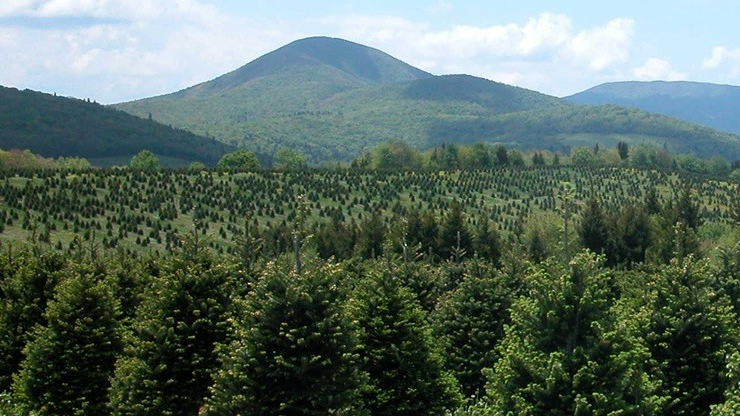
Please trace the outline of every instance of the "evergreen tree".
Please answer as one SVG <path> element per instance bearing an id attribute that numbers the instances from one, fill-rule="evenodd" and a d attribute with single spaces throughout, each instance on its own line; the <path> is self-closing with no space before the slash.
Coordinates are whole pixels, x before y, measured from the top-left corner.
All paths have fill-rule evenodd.
<path id="1" fill-rule="evenodd" d="M 617 226 L 615 231 L 614 256 L 617 260 L 610 264 L 623 264 L 629 267 L 645 261 L 646 252 L 650 246 L 653 239 L 652 234 L 652 230 L 647 212 L 641 207 L 628 204 L 622 208 L 619 217 L 616 222 Z"/>
<path id="2" fill-rule="evenodd" d="M 605 254 L 607 250 L 607 246 L 609 239 L 609 235 L 604 215 L 598 202 L 594 199 L 589 199 L 583 212 L 579 232 L 580 241 L 582 246 L 598 254 Z"/>
<path id="3" fill-rule="evenodd" d="M 480 220 L 476 232 L 474 240 L 474 248 L 475 254 L 491 263 L 496 267 L 500 266 L 501 252 L 501 243 L 497 232 L 485 214 Z"/>
<path id="4" fill-rule="evenodd" d="M 620 160 L 624 161 L 625 160 L 629 157 L 629 146 L 626 142 L 620 141 L 617 145 L 618 154 L 620 158 Z"/>
<path id="5" fill-rule="evenodd" d="M 136 311 L 132 338 L 127 346 L 125 355 L 118 360 L 111 390 L 112 415 L 196 415 L 211 383 L 211 376 L 218 366 L 216 346 L 227 340 L 227 322 L 232 280 L 236 273 L 229 264 L 221 261 L 192 242 L 187 242 L 184 250 L 175 256 L 144 295 L 145 300 Z"/>
<path id="6" fill-rule="evenodd" d="M 344 308 L 343 296 L 338 286 L 343 277 L 343 271 L 337 265 L 327 264 L 308 269 L 299 275 L 294 271 L 286 273 L 270 263 L 247 298 L 237 328 L 237 338 L 223 351 L 222 368 L 214 375 L 214 383 L 204 414 L 229 416 L 238 415 L 341 415 L 362 414 L 358 394 L 361 379 L 356 366 L 356 339 L 353 325 Z"/>
<path id="7" fill-rule="evenodd" d="M 0 391 L 8 390 L 11 386 L 13 374 L 17 372 L 23 359 L 23 350 L 31 335 L 34 326 L 43 323 L 43 316 L 48 302 L 52 299 L 60 272 L 66 266 L 66 261 L 61 255 L 49 252 L 41 253 L 22 251 L 15 253 L 11 250 L 0 255 L 0 336 Z"/>
<path id="8" fill-rule="evenodd" d="M 58 285 L 53 301 L 49 305 L 44 315 L 45 326 L 37 326 L 24 351 L 25 357 L 20 372 L 14 382 L 14 393 L 24 414 L 55 415 L 108 415 L 108 390 L 117 354 L 121 351 L 120 329 L 116 317 L 116 303 L 108 286 L 91 271 L 91 267 L 79 265 L 69 270 L 67 278 Z"/>
<path id="9" fill-rule="evenodd" d="M 483 397 L 486 379 L 483 373 L 483 369 L 492 368 L 496 360 L 495 347 L 503 336 L 504 324 L 508 321 L 509 293 L 502 283 L 504 279 L 492 272 L 480 277 L 467 276 L 455 290 L 443 297 L 432 316 L 435 335 L 439 337 L 445 347 L 445 355 L 448 367 L 456 377 L 465 397 Z"/>
<path id="10" fill-rule="evenodd" d="M 647 191 L 645 196 L 644 203 L 645 209 L 648 215 L 652 215 L 660 213 L 662 208 L 659 200 L 657 192 L 654 186 L 651 186 Z"/>
<path id="11" fill-rule="evenodd" d="M 691 189 L 689 187 L 685 187 L 681 193 L 676 205 L 676 221 L 684 224 L 692 230 L 696 230 L 700 224 L 699 204 L 694 199 L 691 193 Z"/>
<path id="12" fill-rule="evenodd" d="M 612 302 L 611 275 L 602 268 L 602 261 L 591 253 L 575 255 L 567 271 L 552 263 L 531 270 L 527 278 L 531 287 L 530 296 L 517 299 L 511 307 L 511 325 L 506 328 L 505 335 L 498 348 L 500 355 L 490 379 L 488 390 L 496 415 L 634 415 L 651 414 L 657 402 L 651 393 L 652 387 L 641 365 L 647 358 L 646 350 L 620 323 Z"/>
<path id="13" fill-rule="evenodd" d="M 472 237 L 465 223 L 463 216 L 462 205 L 457 201 L 453 201 L 449 211 L 441 224 L 439 242 L 443 259 L 453 259 L 458 260 L 465 256 L 472 256 Z"/>
<path id="14" fill-rule="evenodd" d="M 496 166 L 508 166 L 509 162 L 508 153 L 505 146 L 497 143 L 494 147 L 494 151 L 496 158 Z"/>
<path id="15" fill-rule="evenodd" d="M 740 353 L 735 352 L 728 358 L 727 376 L 731 383 L 725 393 L 723 402 L 711 406 L 710 416 L 735 416 L 740 414 Z"/>
<path id="16" fill-rule="evenodd" d="M 643 336 L 650 351 L 660 382 L 660 393 L 669 399 L 661 414 L 668 415 L 687 415 L 700 416 L 709 414 L 711 406 L 722 402 L 724 393 L 730 386 L 727 370 L 728 358 L 737 351 L 738 339 L 735 316 L 729 301 L 725 296 L 716 292 L 710 279 L 711 273 L 706 261 L 695 262 L 690 258 L 683 262 L 674 260 L 653 277 L 647 304 L 642 313 L 646 322 Z"/>
<path id="17" fill-rule="evenodd" d="M 535 263 L 539 263 L 545 260 L 549 255 L 547 247 L 545 242 L 539 230 L 534 230 L 529 237 L 527 248 L 527 254 L 530 260 Z"/>
<path id="18" fill-rule="evenodd" d="M 386 232 L 386 228 L 380 213 L 374 211 L 368 218 L 360 224 L 357 240 L 357 254 L 364 259 L 375 258 L 383 255 L 383 245 Z"/>
<path id="19" fill-rule="evenodd" d="M 352 317 L 359 325 L 359 368 L 368 378 L 362 390 L 362 400 L 372 416 L 401 415 L 418 416 L 443 414 L 444 409 L 454 407 L 460 399 L 454 377 L 444 370 L 444 363 L 441 353 L 433 339 L 424 314 L 409 291 L 391 274 L 373 268 L 361 281 L 354 291 L 350 305 Z"/>

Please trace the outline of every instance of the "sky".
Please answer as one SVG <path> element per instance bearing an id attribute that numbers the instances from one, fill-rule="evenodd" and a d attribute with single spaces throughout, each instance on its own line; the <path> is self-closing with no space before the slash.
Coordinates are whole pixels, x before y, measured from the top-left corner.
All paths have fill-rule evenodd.
<path id="1" fill-rule="evenodd" d="M 115 103 L 173 92 L 218 77 L 292 41 L 311 36 L 338 37 L 373 47 L 433 74 L 468 74 L 557 96 L 567 96 L 606 82 L 622 81 L 681 80 L 740 85 L 740 0 L 622 0 L 617 2 L 522 0 L 457 1 L 453 0 L 387 0 L 361 1 L 323 0 L 0 0 L 0 85 L 89 99 L 104 103 Z"/>

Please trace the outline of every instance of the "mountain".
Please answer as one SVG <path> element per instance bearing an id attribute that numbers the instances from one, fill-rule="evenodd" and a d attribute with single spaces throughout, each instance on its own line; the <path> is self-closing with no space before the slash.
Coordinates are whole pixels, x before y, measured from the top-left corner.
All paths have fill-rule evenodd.
<path id="1" fill-rule="evenodd" d="M 87 101 L 61 97 L 34 91 L 0 87 L 0 149 L 26 149 L 45 157 L 77 156 L 90 159 L 97 164 L 105 165 L 114 162 L 124 162 L 133 155 L 144 149 L 149 149 L 170 164 L 182 165 L 196 160 L 207 164 L 215 164 L 221 156 L 232 148 L 222 143 L 152 121 L 133 116 L 124 112 Z"/>
<path id="2" fill-rule="evenodd" d="M 367 148 L 384 141 L 400 140 L 419 148 L 426 148 L 444 143 L 501 142 L 524 149 L 533 148 L 566 151 L 572 146 L 613 145 L 622 140 L 632 144 L 651 143 L 676 151 L 691 149 L 701 156 L 720 155 L 740 159 L 740 138 L 665 117 L 656 117 L 645 112 L 604 107 L 585 108 L 552 96 L 467 75 L 436 76 L 415 68 L 376 49 L 339 39 L 316 37 L 293 42 L 220 77 L 171 94 L 118 104 L 113 107 L 145 118 L 151 115 L 155 120 L 233 145 L 243 146 L 265 155 L 272 155 L 282 147 L 300 150 L 314 163 L 330 160 L 351 160 Z M 717 140 L 718 146 L 696 145 Z"/>
<path id="3" fill-rule="evenodd" d="M 580 104 L 596 105 L 611 104 L 637 108 L 647 111 L 670 116 L 735 134 L 740 134 L 740 87 L 696 82 L 676 82 L 655 81 L 651 82 L 619 82 L 603 84 L 566 98 L 569 101 Z"/>

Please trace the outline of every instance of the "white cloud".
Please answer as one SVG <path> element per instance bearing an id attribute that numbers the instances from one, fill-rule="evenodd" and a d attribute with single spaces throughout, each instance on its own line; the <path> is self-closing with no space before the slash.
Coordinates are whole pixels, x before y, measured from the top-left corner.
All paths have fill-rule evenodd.
<path id="1" fill-rule="evenodd" d="M 49 91 L 57 91 L 64 95 L 93 98 L 103 102 L 114 102 L 170 92 L 207 80 L 240 66 L 282 43 L 293 40 L 293 36 L 282 27 L 259 26 L 247 18 L 226 15 L 209 5 L 189 0 L 51 0 L 16 2 L 12 8 L 3 3 L 0 12 L 8 16 L 23 16 L 33 24 L 0 27 L 0 55 L 11 57 L 11 63 L 0 66 L 0 84 Z M 67 17 L 89 19 L 89 23 L 70 26 L 47 24 Z"/>
<path id="2" fill-rule="evenodd" d="M 723 46 L 718 46 L 713 48 L 711 56 L 703 61 L 702 69 L 715 69 L 728 63 L 735 65 L 740 64 L 740 48 L 738 49 L 731 50 Z"/>
<path id="3" fill-rule="evenodd" d="M 428 26 L 397 17 L 377 16 L 332 16 L 323 22 L 328 26 L 334 26 L 341 36 L 353 39 L 375 42 L 376 46 L 391 52 L 403 52 L 414 61 L 442 60 L 517 59 L 548 61 L 559 59 L 578 65 L 586 64 L 588 70 L 601 71 L 616 63 L 624 62 L 628 57 L 635 23 L 628 19 L 615 19 L 600 27 L 574 32 L 572 22 L 568 16 L 549 13 L 544 13 L 527 20 L 524 25 L 506 24 L 484 27 L 461 25 L 444 30 L 433 30 Z"/>
<path id="4" fill-rule="evenodd" d="M 600 71 L 614 64 L 627 61 L 635 23 L 629 19 L 615 19 L 608 22 L 606 26 L 591 29 L 581 32 L 569 39 L 566 51 L 568 55 L 579 61 L 587 63 L 590 68 L 595 71 Z"/>
<path id="5" fill-rule="evenodd" d="M 688 74 L 674 70 L 668 61 L 656 58 L 650 58 L 643 65 L 633 70 L 633 75 L 636 80 L 643 81 L 663 80 L 668 81 L 678 81 L 687 79 Z"/>

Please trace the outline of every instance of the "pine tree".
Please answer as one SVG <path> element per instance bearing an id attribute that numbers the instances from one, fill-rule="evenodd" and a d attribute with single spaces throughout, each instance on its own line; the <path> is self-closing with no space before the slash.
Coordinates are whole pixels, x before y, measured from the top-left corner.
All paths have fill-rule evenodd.
<path id="1" fill-rule="evenodd" d="M 691 193 L 691 189 L 689 187 L 685 187 L 681 193 L 676 205 L 676 220 L 684 224 L 692 230 L 696 230 L 700 224 L 701 217 L 700 219 L 699 205 L 694 199 Z"/>
<path id="2" fill-rule="evenodd" d="M 442 257 L 446 260 L 453 259 L 458 260 L 463 257 L 472 255 L 472 237 L 465 223 L 463 216 L 462 204 L 457 201 L 453 201 L 450 210 L 441 225 L 439 241 Z"/>
<path id="3" fill-rule="evenodd" d="M 543 261 L 549 256 L 546 244 L 539 230 L 534 230 L 529 237 L 529 241 L 527 247 L 527 254 L 530 260 L 535 263 L 539 263 Z"/>
<path id="4" fill-rule="evenodd" d="M 13 252 L 9 250 L 0 256 L 0 319 L 0 392 L 10 388 L 13 374 L 17 372 L 23 359 L 22 352 L 32 333 L 32 328 L 37 324 L 43 323 L 43 315 L 48 303 L 52 298 L 61 271 L 67 263 L 62 256 L 54 253 L 37 253 L 30 251 Z"/>
<path id="5" fill-rule="evenodd" d="M 501 244 L 499 236 L 497 232 L 491 223 L 487 216 L 483 215 L 480 220 L 476 232 L 474 240 L 474 250 L 476 255 L 497 267 L 500 267 L 501 253 Z"/>
<path id="6" fill-rule="evenodd" d="M 731 383 L 725 393 L 723 402 L 711 406 L 710 416 L 735 416 L 740 414 L 740 353 L 735 352 L 728 358 L 727 376 Z"/>
<path id="7" fill-rule="evenodd" d="M 620 158 L 620 160 L 624 161 L 625 160 L 629 157 L 629 146 L 626 142 L 620 141 L 617 145 L 618 154 Z"/>
<path id="8" fill-rule="evenodd" d="M 467 276 L 458 287 L 443 298 L 432 315 L 435 335 L 440 339 L 445 347 L 445 355 L 448 368 L 452 370 L 458 381 L 465 397 L 483 397 L 486 379 L 483 373 L 483 369 L 492 368 L 496 360 L 495 346 L 503 337 L 504 324 L 508 321 L 508 308 L 510 304 L 510 294 L 502 284 L 504 280 L 497 274 L 490 273 L 480 277 Z"/>
<path id="9" fill-rule="evenodd" d="M 651 244 L 652 239 L 652 231 L 649 218 L 646 211 L 641 206 L 627 205 L 622 208 L 619 218 L 617 220 L 617 228 L 615 231 L 615 246 L 614 250 L 617 263 L 629 266 L 644 262 L 647 251 Z"/>
<path id="10" fill-rule="evenodd" d="M 605 254 L 607 250 L 607 246 L 609 239 L 609 235 L 604 215 L 598 202 L 594 199 L 589 199 L 583 212 L 579 232 L 580 241 L 582 246 L 597 254 Z"/>
<path id="11" fill-rule="evenodd" d="M 269 264 L 252 292 L 247 296 L 240 319 L 236 326 L 236 338 L 223 352 L 221 369 L 214 375 L 214 383 L 205 410 L 205 415 L 329 415 L 362 414 L 358 396 L 358 388 L 362 380 L 356 368 L 356 336 L 353 325 L 344 308 L 343 293 L 338 287 L 344 273 L 339 266 L 332 264 L 309 267 L 299 276 L 294 270 L 287 273 L 274 264 Z"/>
<path id="12" fill-rule="evenodd" d="M 425 317 L 412 295 L 392 274 L 373 268 L 361 281 L 354 291 L 350 306 L 352 317 L 359 325 L 359 343 L 360 369 L 368 378 L 362 390 L 362 400 L 371 415 L 410 415 L 418 416 L 443 414 L 444 409 L 454 407 L 460 399 L 454 377 L 444 370 L 444 363 L 441 353 L 433 339 Z"/>
<path id="13" fill-rule="evenodd" d="M 505 335 L 498 347 L 500 356 L 490 377 L 488 392 L 496 414 L 517 415 L 629 415 L 650 414 L 657 402 L 651 393 L 652 387 L 641 365 L 647 358 L 646 350 L 640 344 L 620 323 L 612 301 L 611 275 L 601 267 L 603 260 L 590 253 L 576 255 L 566 270 L 552 263 L 531 270 L 527 278 L 531 286 L 530 296 L 517 299 L 511 307 L 511 325 L 506 328 Z"/>
<path id="14" fill-rule="evenodd" d="M 211 375 L 219 367 L 215 347 L 227 340 L 227 323 L 232 287 L 231 282 L 237 273 L 229 263 L 220 261 L 193 242 L 188 242 L 184 250 L 163 267 L 162 273 L 144 294 L 144 301 L 137 310 L 133 328 L 133 334 L 126 348 L 125 355 L 118 360 L 111 390 L 112 415 L 195 415 L 202 405 L 211 381 Z"/>
<path id="15" fill-rule="evenodd" d="M 383 252 L 383 245 L 385 238 L 386 230 L 385 225 L 381 216 L 377 211 L 373 211 L 367 219 L 361 223 L 357 241 L 357 254 L 362 258 L 367 259 L 382 256 Z"/>
<path id="16" fill-rule="evenodd" d="M 24 351 L 25 357 L 20 372 L 14 382 L 14 393 L 24 413 L 37 413 L 41 415 L 108 415 L 108 391 L 116 357 L 121 351 L 120 329 L 116 318 L 117 307 L 109 287 L 91 271 L 89 266 L 75 266 L 64 281 L 58 285 L 53 301 L 49 305 L 45 314 L 45 326 L 37 326 Z"/>
<path id="17" fill-rule="evenodd" d="M 643 312 L 646 323 L 643 336 L 649 349 L 661 383 L 660 393 L 669 398 L 662 415 L 708 415 L 711 406 L 722 402 L 724 393 L 730 386 L 727 371 L 728 358 L 737 351 L 738 339 L 735 316 L 730 303 L 726 296 L 716 292 L 710 279 L 711 273 L 705 261 L 696 262 L 689 258 L 684 261 L 674 260 L 654 276 L 647 303 Z"/>

